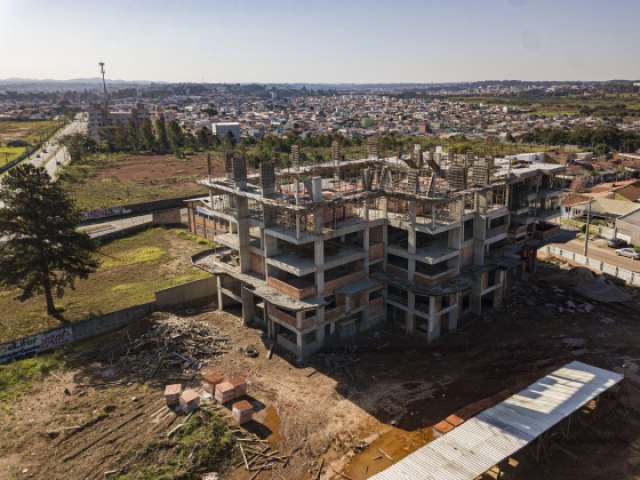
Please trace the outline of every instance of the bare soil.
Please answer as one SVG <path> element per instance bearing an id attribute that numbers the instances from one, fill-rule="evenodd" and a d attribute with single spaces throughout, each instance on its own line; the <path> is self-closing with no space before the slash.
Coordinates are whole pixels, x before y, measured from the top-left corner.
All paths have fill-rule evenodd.
<path id="1" fill-rule="evenodd" d="M 315 479 L 321 463 L 323 479 L 365 479 L 432 440 L 431 427 L 458 409 L 505 389 L 515 392 L 574 359 L 620 372 L 625 359 L 629 366 L 622 387 L 574 416 L 568 439 L 553 429 L 546 442 L 546 451 L 537 462 L 530 447 L 515 455 L 506 468 L 506 478 L 532 479 L 640 479 L 640 364 L 639 292 L 629 289 L 633 299 L 623 304 L 597 303 L 579 296 L 572 288 L 590 277 L 584 270 L 540 263 L 538 275 L 514 285 L 503 311 L 489 311 L 428 347 L 387 324 L 357 339 L 357 361 L 346 367 L 316 370 L 321 364 L 317 357 L 301 366 L 278 348 L 270 359 L 260 330 L 243 326 L 235 312 L 189 311 L 190 318 L 213 323 L 232 340 L 230 350 L 199 373 L 215 372 L 248 378 L 251 399 L 264 406 L 243 429 L 255 433 L 291 459 L 284 469 L 260 473 L 257 478 Z M 142 382 L 134 376 L 103 377 L 113 365 L 104 357 L 110 343 L 140 334 L 146 327 L 142 324 L 103 338 L 67 359 L 67 368 L 44 380 L 31 395 L 15 400 L 12 416 L 0 410 L 3 434 L 0 440 L 0 478 L 103 478 L 107 470 L 135 471 L 142 463 L 168 463 L 174 453 L 165 433 L 179 422 L 173 418 L 157 424 L 149 416 L 161 406 L 164 385 L 176 381 L 198 387 L 200 374 L 189 378 L 163 377 Z M 232 466 L 223 471 L 223 479 L 250 480 L 254 473 Z M 249 358 L 243 351 L 248 345 L 258 350 L 258 358 Z M 84 428 L 70 436 L 61 429 L 80 424 Z M 122 385 L 84 387 L 80 385 L 123 381 Z M 230 425 L 235 425 L 226 408 L 218 410 Z M 109 430 L 129 419 L 129 423 L 109 434 Z M 68 459 L 86 445 L 91 447 Z"/>
<path id="2" fill-rule="evenodd" d="M 207 174 L 207 167 L 206 154 L 197 154 L 183 159 L 178 159 L 173 155 L 137 155 L 127 157 L 118 162 L 118 165 L 103 169 L 97 173 L 96 178 L 101 179 L 113 178 L 120 180 L 131 180 L 152 185 L 155 181 L 175 177 L 191 177 L 204 178 Z M 223 165 L 212 160 L 212 167 L 215 175 L 221 175 L 224 171 Z M 190 186 L 198 186 L 193 181 Z"/>

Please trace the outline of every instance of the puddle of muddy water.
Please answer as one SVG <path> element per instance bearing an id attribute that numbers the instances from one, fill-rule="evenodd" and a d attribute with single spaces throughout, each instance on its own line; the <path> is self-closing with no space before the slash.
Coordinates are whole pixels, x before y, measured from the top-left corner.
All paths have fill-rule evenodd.
<path id="1" fill-rule="evenodd" d="M 364 480 L 390 466 L 426 444 L 433 440 L 432 427 L 427 427 L 410 432 L 394 427 L 383 427 L 387 430 L 383 433 L 364 450 L 356 454 L 351 460 L 344 470 L 345 475 L 354 480 Z"/>
<path id="2" fill-rule="evenodd" d="M 263 422 L 266 427 L 272 432 L 266 439 L 269 443 L 271 448 L 275 450 L 279 448 L 280 438 L 281 440 L 280 431 L 280 418 L 277 411 L 273 405 L 269 405 L 265 411 L 265 416 Z"/>

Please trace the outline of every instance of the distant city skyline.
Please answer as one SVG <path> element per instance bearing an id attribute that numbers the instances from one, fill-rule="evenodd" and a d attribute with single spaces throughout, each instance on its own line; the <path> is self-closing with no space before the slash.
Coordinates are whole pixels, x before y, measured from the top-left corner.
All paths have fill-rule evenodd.
<path id="1" fill-rule="evenodd" d="M 194 0 L 181 2 L 140 0 L 80 1 L 0 0 L 0 18 L 4 19 L 0 35 L 0 78 L 65 79 L 99 77 L 99 60 L 106 63 L 107 78 L 133 81 L 275 83 L 415 83 L 464 82 L 484 80 L 640 80 L 640 31 L 636 24 L 640 14 L 640 2 L 633 0 L 496 0 L 488 1 L 456 0 L 398 0 L 392 3 L 372 0 L 358 4 L 346 1 L 240 0 L 233 2 Z"/>

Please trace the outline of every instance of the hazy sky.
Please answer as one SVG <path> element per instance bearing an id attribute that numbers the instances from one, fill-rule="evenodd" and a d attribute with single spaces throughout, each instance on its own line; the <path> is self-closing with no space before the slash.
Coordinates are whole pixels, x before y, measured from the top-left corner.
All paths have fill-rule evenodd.
<path id="1" fill-rule="evenodd" d="M 108 79 L 213 82 L 433 82 L 496 79 L 575 80 L 640 79 L 640 0 L 322 0 L 98 0 L 0 0 L 0 78 L 18 77 L 63 79 L 99 76 L 98 61 L 105 61 Z"/>

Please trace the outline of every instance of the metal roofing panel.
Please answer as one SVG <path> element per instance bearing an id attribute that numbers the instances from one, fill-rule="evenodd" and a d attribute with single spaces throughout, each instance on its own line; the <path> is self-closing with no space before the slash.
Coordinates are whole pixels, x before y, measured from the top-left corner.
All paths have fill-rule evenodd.
<path id="1" fill-rule="evenodd" d="M 606 390 L 622 380 L 622 375 L 578 362 L 571 362 L 497 405 L 484 411 L 447 434 L 426 445 L 385 470 L 370 478 L 377 480 L 472 480 L 525 446 L 554 425 Z"/>

